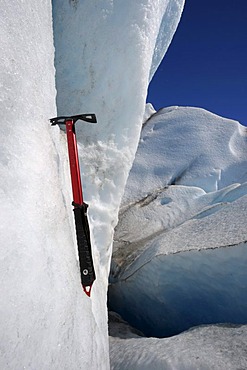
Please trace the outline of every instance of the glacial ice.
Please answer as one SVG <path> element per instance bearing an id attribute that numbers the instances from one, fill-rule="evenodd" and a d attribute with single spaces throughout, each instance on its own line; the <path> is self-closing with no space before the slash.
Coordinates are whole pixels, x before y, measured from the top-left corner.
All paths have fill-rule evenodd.
<path id="1" fill-rule="evenodd" d="M 247 254 L 247 235 L 245 221 L 247 206 L 247 193 L 245 147 L 245 129 L 237 122 L 224 119 L 202 109 L 185 107 L 169 107 L 154 114 L 149 106 L 150 117 L 144 124 L 136 157 L 129 176 L 119 215 L 119 222 L 116 228 L 109 292 L 109 309 L 119 313 L 128 323 L 149 337 L 164 337 L 173 336 L 178 350 L 180 345 L 192 332 L 196 335 L 201 332 L 200 325 L 210 325 L 206 330 L 210 336 L 219 330 L 211 324 L 225 323 L 226 344 L 230 346 L 234 325 L 247 324 L 247 276 L 246 272 Z M 140 345 L 132 349 L 134 339 L 125 342 L 117 340 L 116 328 L 114 336 L 110 341 L 112 365 L 113 369 L 125 369 L 133 363 L 129 356 L 140 350 L 132 369 L 145 368 L 145 356 L 149 351 L 146 346 L 152 346 L 158 339 L 138 339 Z M 172 366 L 176 368 L 193 368 L 197 362 L 192 363 L 185 352 L 178 363 L 167 356 L 167 339 L 160 339 L 165 348 L 157 357 L 157 369 Z M 216 350 L 211 353 L 215 368 L 222 368 L 223 358 L 218 358 Z M 124 346 L 125 353 L 123 361 L 116 362 L 116 354 L 121 342 Z M 232 353 L 231 364 L 232 368 L 237 368 L 237 360 Z M 184 342 L 185 351 L 193 351 L 192 347 Z M 196 368 L 207 368 L 203 359 Z M 195 326 L 199 328 L 183 334 L 178 334 Z M 229 333 L 227 327 L 228 323 L 233 325 Z M 233 141 L 238 150 L 233 151 Z M 244 345 L 240 350 L 244 357 Z"/>

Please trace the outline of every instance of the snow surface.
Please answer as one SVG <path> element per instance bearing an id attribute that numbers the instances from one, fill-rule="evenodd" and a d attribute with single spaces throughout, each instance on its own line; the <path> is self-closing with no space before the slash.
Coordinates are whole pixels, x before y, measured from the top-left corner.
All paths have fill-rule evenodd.
<path id="1" fill-rule="evenodd" d="M 246 129 L 237 122 L 222 118 L 199 108 L 179 107 L 169 107 L 155 113 L 149 105 L 135 160 L 129 176 L 119 215 L 119 223 L 116 229 L 109 295 L 109 309 L 116 311 L 131 325 L 140 330 L 147 336 L 163 337 L 176 335 L 169 339 L 122 339 L 131 335 L 123 334 L 123 323 L 111 323 L 114 329 L 111 340 L 111 363 L 113 369 L 146 369 L 152 364 L 152 369 L 170 368 L 181 369 L 229 369 L 246 368 L 246 326 L 236 327 L 232 324 L 247 324 L 247 235 L 245 217 L 247 210 Z M 199 327 L 201 324 L 226 323 L 222 326 Z M 199 325 L 195 330 L 178 334 L 182 332 Z"/>
<path id="2" fill-rule="evenodd" d="M 134 332 L 132 328 L 121 322 L 115 320 L 110 323 L 110 347 L 111 369 L 118 370 L 175 370 L 241 370 L 247 369 L 247 349 L 246 345 L 247 337 L 247 326 L 226 325 L 204 326 L 199 327 L 170 338 L 156 339 L 158 338 L 144 338 Z"/>
<path id="3" fill-rule="evenodd" d="M 0 99 L 2 118 L 1 132 L 2 140 L 0 156 L 1 206 L 0 230 L 1 240 L 1 338 L 1 351 L 0 368 L 5 369 L 109 369 L 106 298 L 113 231 L 117 221 L 118 208 L 127 176 L 135 154 L 142 122 L 150 70 L 155 70 L 171 40 L 182 11 L 184 0 L 139 0 L 134 2 L 102 1 L 53 1 L 54 31 L 56 51 L 56 77 L 58 114 L 97 113 L 98 125 L 78 124 L 79 147 L 85 193 L 85 201 L 89 203 L 93 250 L 97 279 L 93 287 L 91 300 L 81 291 L 71 201 L 71 194 L 65 135 L 56 127 L 50 127 L 48 119 L 57 115 L 55 100 L 54 56 L 51 5 L 49 1 L 17 0 L 13 2 L 2 0 L 0 16 L 1 54 L 0 70 L 1 92 Z M 165 35 L 165 40 L 160 37 L 161 33 Z"/>

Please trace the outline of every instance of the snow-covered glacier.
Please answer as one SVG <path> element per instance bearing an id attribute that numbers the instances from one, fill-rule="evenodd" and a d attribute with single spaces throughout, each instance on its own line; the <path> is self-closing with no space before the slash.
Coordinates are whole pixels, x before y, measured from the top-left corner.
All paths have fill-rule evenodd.
<path id="1" fill-rule="evenodd" d="M 1 351 L 0 368 L 13 370 L 22 368 L 37 369 L 109 369 L 107 326 L 106 296 L 113 230 L 117 222 L 117 213 L 127 176 L 135 154 L 142 122 L 148 82 L 171 41 L 183 9 L 184 0 L 139 0 L 134 2 L 104 1 L 53 1 L 53 11 L 50 1 L 20 1 L 10 2 L 3 0 L 1 4 L 0 22 L 1 48 L 0 66 L 1 89 L 0 101 L 2 116 L 1 135 L 2 139 L 0 156 L 1 206 L 0 232 L 1 236 Z M 56 78 L 58 114 L 97 113 L 98 125 L 78 125 L 79 150 L 85 195 L 85 200 L 88 204 L 97 279 L 90 300 L 81 290 L 71 204 L 71 195 L 65 135 L 58 127 L 50 127 L 48 119 L 57 115 L 56 104 L 52 11 L 53 15 L 56 56 Z"/>
<path id="2" fill-rule="evenodd" d="M 112 320 L 111 360 L 113 369 L 145 369 L 152 363 L 152 368 L 201 369 L 237 369 L 246 367 L 246 344 L 247 302 L 247 234 L 245 220 L 247 209 L 247 175 L 246 170 L 247 130 L 237 122 L 222 118 L 202 109 L 186 107 L 169 107 L 156 112 L 149 108 L 149 117 L 144 124 L 136 157 L 129 176 L 119 215 L 119 223 L 116 229 L 109 292 L 109 307 L 120 314 L 131 325 L 149 337 L 175 337 L 168 339 L 145 339 L 132 330 L 128 332 L 121 321 Z M 192 331 L 180 333 L 196 326 Z M 121 350 L 122 359 L 117 361 Z M 199 347 L 195 348 L 196 341 Z"/>

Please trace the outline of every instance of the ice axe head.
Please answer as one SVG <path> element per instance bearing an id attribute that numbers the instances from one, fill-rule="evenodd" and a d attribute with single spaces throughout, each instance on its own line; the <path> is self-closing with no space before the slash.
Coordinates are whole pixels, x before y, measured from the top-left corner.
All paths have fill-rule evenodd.
<path id="1" fill-rule="evenodd" d="M 50 120 L 52 126 L 56 125 L 57 124 L 66 124 L 66 121 L 73 121 L 73 123 L 76 123 L 77 120 L 82 120 L 86 122 L 93 123 L 97 123 L 96 117 L 95 114 L 79 114 L 81 115 L 67 116 L 63 116 L 52 118 Z"/>

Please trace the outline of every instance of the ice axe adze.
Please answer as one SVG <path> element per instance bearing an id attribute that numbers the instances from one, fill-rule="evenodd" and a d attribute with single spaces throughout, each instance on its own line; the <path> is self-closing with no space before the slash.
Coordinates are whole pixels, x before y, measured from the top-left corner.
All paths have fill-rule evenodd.
<path id="1" fill-rule="evenodd" d="M 84 202 L 82 189 L 79 162 L 75 128 L 75 124 L 77 120 L 81 120 L 92 123 L 97 123 L 96 116 L 93 114 L 80 114 L 82 115 L 70 116 L 63 116 L 49 119 L 52 125 L 61 124 L 66 124 L 66 129 L 67 139 L 71 178 L 73 197 L 72 205 L 74 206 L 74 214 L 76 230 L 78 249 L 81 278 L 82 287 L 85 293 L 90 297 L 92 285 L 96 278 L 93 263 L 90 238 L 90 231 L 87 216 L 87 211 L 88 205 Z"/>

